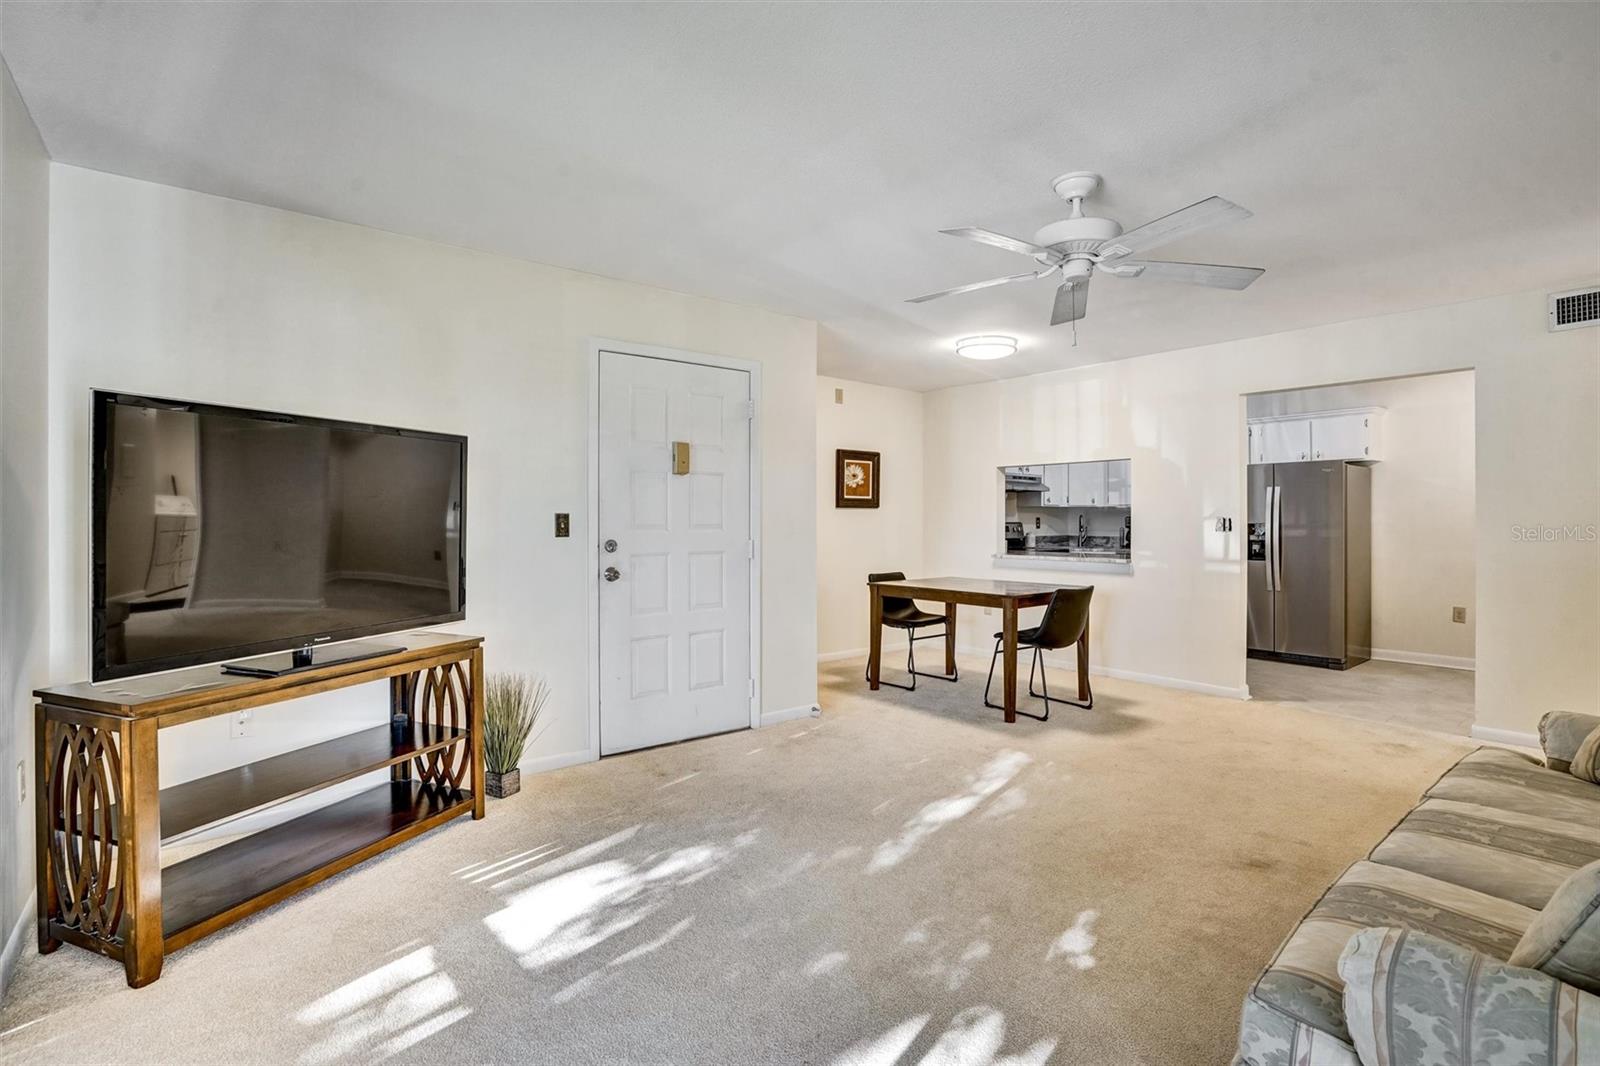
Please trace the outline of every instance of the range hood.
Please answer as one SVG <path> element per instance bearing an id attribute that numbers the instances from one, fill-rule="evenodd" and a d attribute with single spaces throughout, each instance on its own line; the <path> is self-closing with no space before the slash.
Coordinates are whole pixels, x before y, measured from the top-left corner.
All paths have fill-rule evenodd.
<path id="1" fill-rule="evenodd" d="M 1045 487 L 1043 477 L 1025 474 L 1008 470 L 1005 474 L 1005 487 L 1007 491 L 1021 491 L 1042 492 Z"/>

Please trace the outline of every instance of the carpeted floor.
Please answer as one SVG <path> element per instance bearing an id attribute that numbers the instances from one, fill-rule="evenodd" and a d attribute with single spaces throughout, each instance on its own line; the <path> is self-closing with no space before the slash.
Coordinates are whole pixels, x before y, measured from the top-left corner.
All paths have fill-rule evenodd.
<path id="1" fill-rule="evenodd" d="M 1279 941 L 1343 866 L 1364 854 L 1468 744 L 1402 728 L 1100 679 L 1094 711 L 1058 709 L 1049 723 L 1004 724 L 978 702 L 985 663 L 970 659 L 960 686 L 925 680 L 916 693 L 864 690 L 859 660 L 823 667 L 822 717 L 640 753 L 533 778 L 481 823 L 457 822 L 167 959 L 162 979 L 141 991 L 125 987 L 120 966 L 68 947 L 47 958 L 28 953 L 0 1014 L 0 1059 L 10 1062 L 534 1062 L 1223 1064 L 1230 1057 L 1240 996 Z"/>

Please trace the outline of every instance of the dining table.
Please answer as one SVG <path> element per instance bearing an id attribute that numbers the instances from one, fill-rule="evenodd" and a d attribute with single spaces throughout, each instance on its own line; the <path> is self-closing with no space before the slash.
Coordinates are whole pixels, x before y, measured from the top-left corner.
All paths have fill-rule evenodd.
<path id="1" fill-rule="evenodd" d="M 934 577 L 870 583 L 870 627 L 869 688 L 875 691 L 880 687 L 882 629 L 882 600 L 885 595 L 944 603 L 945 611 L 945 673 L 956 673 L 955 651 L 957 604 L 1000 609 L 1003 662 L 1004 722 L 1016 722 L 1017 639 L 1019 610 L 1047 604 L 1057 589 L 1082 587 L 1008 580 L 956 577 Z M 1088 623 L 1077 645 L 1078 700 L 1089 700 L 1088 662 Z"/>

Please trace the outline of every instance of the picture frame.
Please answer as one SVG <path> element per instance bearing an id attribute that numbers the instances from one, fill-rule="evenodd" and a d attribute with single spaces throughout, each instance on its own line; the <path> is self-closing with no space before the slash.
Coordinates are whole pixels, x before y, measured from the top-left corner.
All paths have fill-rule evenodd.
<path id="1" fill-rule="evenodd" d="M 835 466 L 836 508 L 878 508 L 880 504 L 881 470 L 881 453 L 872 451 L 837 449 Z"/>

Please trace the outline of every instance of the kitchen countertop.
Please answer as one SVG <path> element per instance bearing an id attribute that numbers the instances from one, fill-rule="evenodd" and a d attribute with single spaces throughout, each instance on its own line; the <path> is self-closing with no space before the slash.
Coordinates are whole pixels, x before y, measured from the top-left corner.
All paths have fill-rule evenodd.
<path id="1" fill-rule="evenodd" d="M 1031 569 L 1043 569 L 1108 573 L 1132 573 L 1131 555 L 1039 549 L 1009 550 L 1002 554 L 998 553 L 993 556 L 996 566 L 1013 566 Z"/>

